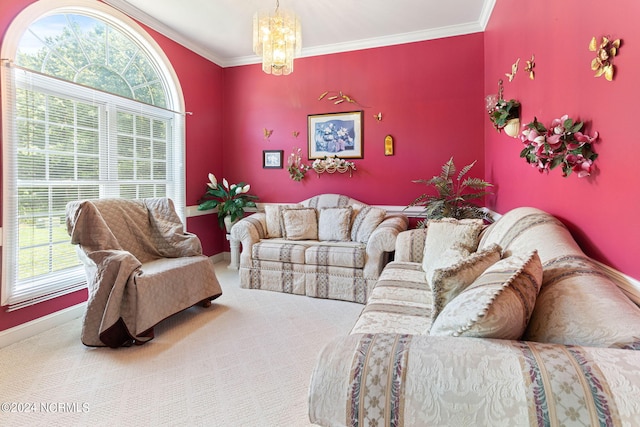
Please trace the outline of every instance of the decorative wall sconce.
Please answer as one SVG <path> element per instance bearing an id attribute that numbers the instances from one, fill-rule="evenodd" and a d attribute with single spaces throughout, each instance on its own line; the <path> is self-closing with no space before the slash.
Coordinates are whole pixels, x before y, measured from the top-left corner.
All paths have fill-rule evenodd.
<path id="1" fill-rule="evenodd" d="M 391 135 L 387 135 L 384 140 L 384 152 L 385 156 L 392 156 L 394 153 L 394 141 L 392 136 Z"/>

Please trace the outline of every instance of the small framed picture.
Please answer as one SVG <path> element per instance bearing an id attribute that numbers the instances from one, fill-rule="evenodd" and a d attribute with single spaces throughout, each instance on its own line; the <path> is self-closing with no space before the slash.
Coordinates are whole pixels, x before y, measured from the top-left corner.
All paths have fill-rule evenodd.
<path id="1" fill-rule="evenodd" d="M 309 145 L 308 158 L 314 159 L 337 156 L 341 158 L 363 158 L 363 145 L 362 132 L 363 128 L 362 119 L 362 111 L 353 111 L 351 112 L 308 115 L 308 141 Z"/>
<path id="2" fill-rule="evenodd" d="M 263 150 L 263 168 L 283 168 L 283 150 Z"/>

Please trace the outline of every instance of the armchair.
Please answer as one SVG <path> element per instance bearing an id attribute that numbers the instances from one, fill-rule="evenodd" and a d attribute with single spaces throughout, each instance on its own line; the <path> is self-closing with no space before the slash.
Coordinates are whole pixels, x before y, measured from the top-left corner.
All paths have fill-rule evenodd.
<path id="1" fill-rule="evenodd" d="M 222 292 L 211 262 L 202 252 L 201 243 L 197 236 L 184 231 L 182 222 L 177 215 L 172 201 L 168 197 L 136 200 L 114 199 L 103 199 L 72 202 L 67 205 L 67 230 L 73 244 L 78 245 L 78 255 L 85 268 L 89 292 L 88 305 L 84 320 L 81 339 L 84 345 L 118 347 L 134 343 L 141 344 L 153 339 L 153 327 L 165 318 L 199 303 L 208 306 L 212 300 L 220 296 Z"/>

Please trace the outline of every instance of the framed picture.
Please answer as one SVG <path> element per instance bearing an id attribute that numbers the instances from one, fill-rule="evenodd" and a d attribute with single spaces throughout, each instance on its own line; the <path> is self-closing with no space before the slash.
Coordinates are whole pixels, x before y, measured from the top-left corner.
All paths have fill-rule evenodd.
<path id="1" fill-rule="evenodd" d="M 308 155 L 308 159 L 314 159 L 337 156 L 341 158 L 363 158 L 363 143 L 362 132 L 363 128 L 362 115 L 362 111 L 355 111 L 353 112 L 333 113 L 313 115 L 308 115 L 308 142 L 309 146 Z"/>
<path id="2" fill-rule="evenodd" d="M 263 150 L 263 168 L 283 168 L 283 150 Z"/>

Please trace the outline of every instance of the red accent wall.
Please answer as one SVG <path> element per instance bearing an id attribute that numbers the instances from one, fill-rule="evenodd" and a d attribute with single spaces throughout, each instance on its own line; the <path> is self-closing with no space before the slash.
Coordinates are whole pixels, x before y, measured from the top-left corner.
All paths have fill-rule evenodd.
<path id="1" fill-rule="evenodd" d="M 187 205 L 195 205 L 204 190 L 204 183 L 202 177 L 206 177 L 209 170 L 220 168 L 222 163 L 220 145 L 222 130 L 223 70 L 218 66 L 148 28 L 148 31 L 166 54 L 173 66 L 181 83 L 187 111 L 192 111 L 193 115 L 186 117 L 186 196 Z M 4 308 L 0 308 L 0 331 L 5 330 L 85 301 L 87 297 L 87 291 L 81 291 L 12 312 L 6 312 Z M 209 255 L 220 253 L 223 249 L 223 234 L 213 222 L 216 217 L 208 215 L 188 219 L 188 230 L 197 234 L 202 239 L 204 252 Z M 0 4 L 0 45 L 12 20 L 26 7 L 35 1 L 32 0 L 3 0 Z"/>
<path id="2" fill-rule="evenodd" d="M 296 202 L 320 193 L 341 193 L 371 204 L 406 205 L 423 192 L 424 187 L 411 180 L 432 177 L 440 172 L 441 165 L 453 155 L 460 167 L 478 159 L 474 172 L 481 177 L 483 173 L 483 128 L 484 124 L 482 75 L 483 71 L 483 34 L 470 35 L 343 53 L 296 59 L 294 72 L 288 76 L 277 77 L 265 74 L 258 64 L 224 69 L 224 109 L 223 150 L 224 164 L 221 170 L 212 170 L 220 180 L 222 174 L 232 182 L 247 181 L 262 202 Z M 307 130 L 307 114 L 364 110 L 364 158 L 354 160 L 357 169 L 351 178 L 346 174 L 324 174 L 319 177 L 311 170 L 301 182 L 292 181 L 286 169 L 286 161 L 294 147 L 301 147 L 304 157 L 308 153 Z M 284 151 L 284 169 L 262 169 L 262 153 L 264 149 Z M 324 91 L 341 91 L 356 100 L 360 105 L 345 103 L 338 105 L 327 99 L 317 100 Z M 384 137 L 389 134 L 395 138 L 395 156 L 384 156 Z M 263 135 L 264 127 L 274 131 L 267 141 Z M 372 116 L 382 112 L 382 122 Z M 296 139 L 291 133 L 295 131 L 301 132 Z"/>
<path id="3" fill-rule="evenodd" d="M 488 203 L 500 213 L 524 204 L 539 207 L 559 217 L 569 228 L 587 254 L 632 276 L 640 277 L 640 265 L 637 261 L 637 248 L 640 237 L 637 214 L 640 209 L 640 202 L 636 194 L 640 182 L 635 167 L 640 148 L 636 137 L 637 113 L 634 106 L 640 95 L 638 72 L 640 65 L 640 27 L 637 22 L 640 11 L 640 2 L 633 0 L 619 0 L 612 3 L 574 0 L 522 2 L 498 0 L 484 35 L 485 64 L 484 73 L 485 94 L 496 93 L 498 79 L 505 79 L 505 98 L 516 98 L 522 102 L 523 123 L 529 123 L 535 116 L 545 123 L 566 114 L 585 123 L 588 132 L 598 131 L 601 137 L 594 147 L 599 156 L 595 162 L 599 171 L 591 177 L 580 179 L 574 175 L 564 179 L 558 169 L 546 175 L 540 174 L 519 158 L 522 142 L 497 133 L 485 119 L 485 162 L 486 178 L 498 184 L 495 197 Z M 605 35 L 622 39 L 622 46 L 614 61 L 617 70 L 613 83 L 593 76 L 590 64 L 595 55 L 587 49 L 591 38 Z M 523 62 L 535 53 L 535 80 L 530 80 L 522 70 Z M 517 58 L 521 59 L 519 72 L 510 84 L 505 76 Z"/>

